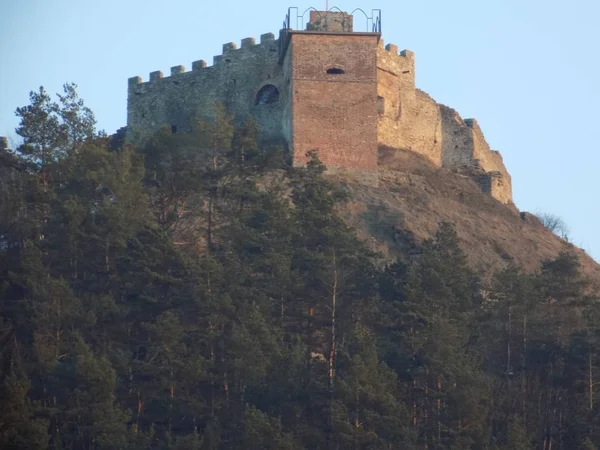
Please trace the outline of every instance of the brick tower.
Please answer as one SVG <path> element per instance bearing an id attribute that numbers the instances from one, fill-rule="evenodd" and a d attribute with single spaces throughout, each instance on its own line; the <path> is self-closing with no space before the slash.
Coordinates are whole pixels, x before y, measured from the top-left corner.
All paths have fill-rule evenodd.
<path id="1" fill-rule="evenodd" d="M 377 98 L 377 49 L 380 33 L 353 32 L 353 16 L 340 12 L 311 11 L 310 20 L 305 30 L 299 31 L 288 29 L 283 30 L 280 38 L 280 58 L 283 68 L 288 103 L 284 116 L 284 133 L 291 150 L 294 165 L 303 165 L 307 151 L 315 150 L 324 164 L 332 171 L 354 172 L 367 181 L 376 180 L 377 164 L 377 127 L 378 123 Z"/>

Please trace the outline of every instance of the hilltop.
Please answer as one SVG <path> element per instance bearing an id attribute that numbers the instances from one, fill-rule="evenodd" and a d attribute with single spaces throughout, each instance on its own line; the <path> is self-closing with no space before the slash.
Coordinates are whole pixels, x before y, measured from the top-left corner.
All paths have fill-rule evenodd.
<path id="1" fill-rule="evenodd" d="M 534 214 L 519 211 L 513 204 L 504 204 L 482 193 L 480 187 L 468 176 L 457 171 L 437 167 L 426 158 L 412 151 L 384 148 L 379 149 L 379 185 L 375 187 L 340 180 L 351 197 L 343 213 L 362 238 L 366 240 L 389 261 L 399 257 L 406 257 L 419 252 L 418 248 L 423 241 L 434 236 L 441 222 L 453 223 L 471 265 L 479 273 L 491 273 L 506 267 L 511 261 L 531 272 L 539 270 L 541 262 L 555 258 L 567 242 L 545 228 Z M 575 248 L 585 274 L 595 281 L 600 281 L 600 265 L 581 249 Z"/>

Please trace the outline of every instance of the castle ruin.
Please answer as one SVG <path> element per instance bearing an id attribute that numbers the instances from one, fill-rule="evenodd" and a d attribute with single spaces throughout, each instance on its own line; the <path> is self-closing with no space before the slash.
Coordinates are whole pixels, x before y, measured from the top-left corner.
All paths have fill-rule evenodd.
<path id="1" fill-rule="evenodd" d="M 259 123 L 261 143 L 280 144 L 288 152 L 292 165 L 304 165 L 307 151 L 315 150 L 330 172 L 349 172 L 368 183 L 377 182 L 378 148 L 383 147 L 409 150 L 424 156 L 436 166 L 459 170 L 472 176 L 484 192 L 504 203 L 512 202 L 511 179 L 498 152 L 490 149 L 476 120 L 462 118 L 451 108 L 437 103 L 428 95 L 415 87 L 415 58 L 411 50 L 400 51 L 395 44 L 384 45 L 379 27 L 366 31 L 354 31 L 354 16 L 343 11 L 312 11 L 305 30 L 292 29 L 289 16 L 277 39 L 272 33 L 263 34 L 258 43 L 252 38 L 243 39 L 239 48 L 233 43 L 224 44 L 222 54 L 214 57 L 212 67 L 203 60 L 192 62 L 192 71 L 186 71 L 183 66 L 173 66 L 169 77 L 159 72 L 152 72 L 146 83 L 139 77 L 129 78 L 128 96 L 127 139 L 140 144 L 163 126 L 169 126 L 174 133 L 190 131 L 195 118 L 204 114 L 218 101 L 240 120 L 251 115 Z"/>

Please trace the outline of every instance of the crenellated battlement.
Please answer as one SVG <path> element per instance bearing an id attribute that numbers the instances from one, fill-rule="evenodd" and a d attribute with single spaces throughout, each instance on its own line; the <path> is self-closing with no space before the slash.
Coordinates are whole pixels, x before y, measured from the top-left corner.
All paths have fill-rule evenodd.
<path id="1" fill-rule="evenodd" d="M 271 52 L 275 53 L 274 45 L 276 42 L 274 33 L 266 33 L 261 35 L 258 44 L 255 38 L 251 37 L 245 38 L 241 40 L 241 46 L 238 48 L 237 44 L 233 42 L 223 44 L 222 49 L 222 54 L 213 56 L 213 63 L 210 67 L 205 60 L 200 60 L 192 62 L 192 71 L 186 71 L 183 65 L 174 66 L 170 68 L 170 76 L 164 76 L 162 71 L 159 70 L 151 72 L 147 81 L 138 76 L 129 78 L 129 86 L 133 87 L 139 84 L 168 81 L 170 77 L 177 76 L 206 69 L 210 69 L 223 63 L 230 63 L 236 61 L 242 60 L 247 57 L 247 52 L 255 52 L 266 47 L 270 47 Z"/>
<path id="2" fill-rule="evenodd" d="M 189 71 L 182 64 L 171 67 L 169 72 L 152 71 L 146 80 L 139 77 L 130 77 L 128 87 L 128 140 L 142 142 L 160 127 L 170 127 L 173 132 L 184 132 L 191 129 L 196 118 L 201 115 L 209 114 L 216 102 L 223 104 L 237 116 L 246 118 L 249 114 L 262 115 L 261 123 L 264 127 L 265 141 L 276 141 L 281 134 L 275 125 L 269 125 L 282 116 L 282 104 L 256 110 L 255 106 L 258 91 L 267 84 L 277 86 L 276 89 L 282 89 L 282 69 L 278 62 L 279 42 L 273 33 L 265 33 L 258 39 L 250 37 L 242 39 L 239 46 L 233 42 L 223 43 L 221 54 L 214 56 L 211 65 L 202 59 L 193 61 Z"/>
<path id="3" fill-rule="evenodd" d="M 133 76 L 135 77 L 130 77 L 128 80 L 128 84 L 130 88 L 135 85 L 140 84 L 143 82 L 141 77 L 137 76 Z"/>
<path id="4" fill-rule="evenodd" d="M 388 44 L 385 47 L 384 46 L 385 50 L 395 55 L 398 55 L 398 46 L 394 44 Z"/>
<path id="5" fill-rule="evenodd" d="M 384 39 L 380 38 L 378 44 L 378 49 L 384 50 L 392 55 L 404 58 L 414 58 L 414 52 L 404 49 L 406 50 L 399 51 L 398 45 L 391 43 L 385 44 Z"/>
<path id="6" fill-rule="evenodd" d="M 391 42 L 385 45 L 383 39 L 380 39 L 377 51 L 377 63 L 378 69 L 386 72 L 402 80 L 401 84 L 412 87 L 415 87 L 415 60 L 413 52 L 405 49 L 399 52 L 399 47 Z"/>
<path id="7" fill-rule="evenodd" d="M 400 52 L 398 45 L 391 43 L 385 44 L 384 39 L 379 39 L 378 46 L 378 53 L 383 54 L 389 55 L 390 57 L 394 57 L 408 59 L 414 59 L 414 52 L 405 49 Z"/>

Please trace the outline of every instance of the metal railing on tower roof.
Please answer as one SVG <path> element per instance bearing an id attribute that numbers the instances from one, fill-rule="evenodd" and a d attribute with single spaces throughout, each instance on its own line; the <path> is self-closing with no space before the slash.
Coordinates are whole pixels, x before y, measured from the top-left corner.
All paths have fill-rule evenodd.
<path id="1" fill-rule="evenodd" d="M 309 7 L 302 12 L 298 7 L 289 7 L 288 12 L 283 23 L 283 29 L 300 31 L 305 29 L 305 16 L 312 11 L 316 12 L 316 14 L 320 15 L 324 12 L 313 7 Z M 352 12 L 348 13 L 353 17 L 357 11 L 365 17 L 365 29 L 356 31 L 360 31 L 377 33 L 381 33 L 381 9 L 372 9 L 370 15 L 360 8 L 356 8 Z M 325 11 L 326 13 L 334 12 L 345 13 L 337 7 L 335 6 Z"/>

